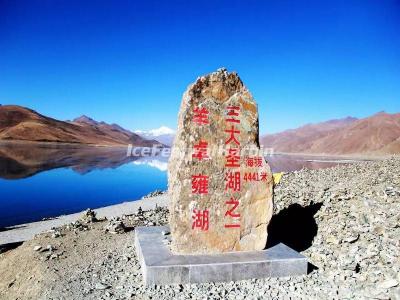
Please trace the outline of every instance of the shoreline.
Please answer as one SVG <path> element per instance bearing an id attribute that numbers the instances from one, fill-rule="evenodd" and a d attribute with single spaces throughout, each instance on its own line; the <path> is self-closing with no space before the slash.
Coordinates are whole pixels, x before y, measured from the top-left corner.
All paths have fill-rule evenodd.
<path id="1" fill-rule="evenodd" d="M 59 216 L 51 219 L 34 222 L 15 225 L 8 227 L 2 228 L 3 231 L 0 231 L 0 247 L 10 244 L 20 243 L 32 239 L 35 235 L 49 231 L 54 227 L 58 227 L 77 221 L 85 211 Z M 162 207 L 167 207 L 169 198 L 167 194 L 156 196 L 131 201 L 99 208 L 93 209 L 99 218 L 105 218 L 110 219 L 118 216 L 135 214 L 140 207 L 144 210 L 149 210 L 153 209 L 157 206 Z"/>
<path id="2" fill-rule="evenodd" d="M 372 161 L 389 159 L 393 157 L 400 157 L 400 155 L 398 154 L 384 154 L 380 155 L 374 154 L 330 154 L 298 153 L 276 152 L 272 154 L 266 155 L 266 157 L 271 156 L 297 156 L 307 158 L 307 157 L 314 158 L 323 158 L 335 160 L 341 160 L 346 159 L 344 160 L 361 161 Z"/>

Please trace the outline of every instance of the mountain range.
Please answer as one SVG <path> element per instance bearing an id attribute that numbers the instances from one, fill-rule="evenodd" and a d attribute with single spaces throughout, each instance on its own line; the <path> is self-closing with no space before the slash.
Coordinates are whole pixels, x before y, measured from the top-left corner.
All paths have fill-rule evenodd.
<path id="1" fill-rule="evenodd" d="M 291 129 L 278 133 L 260 136 L 260 144 L 269 148 L 273 148 L 275 152 L 282 153 L 314 154 L 323 155 L 384 155 L 400 153 L 400 113 L 392 114 L 381 112 L 369 117 L 360 119 L 350 117 L 312 124 L 308 124 L 295 129 Z M 31 109 L 15 105 L 0 105 L 0 140 L 44 142 L 69 143 L 76 144 L 110 146 L 125 146 L 129 144 L 139 147 L 158 145 L 163 146 L 171 146 L 175 135 L 175 131 L 165 126 L 147 131 L 137 130 L 132 132 L 116 124 L 111 124 L 96 121 L 89 117 L 84 115 L 71 121 L 61 121 L 43 115 Z"/>
<path id="2" fill-rule="evenodd" d="M 395 154 L 400 154 L 400 114 L 389 114 L 384 112 L 380 112 L 372 116 L 365 118 L 358 119 L 353 117 L 348 117 L 340 119 L 335 119 L 319 123 L 305 125 L 298 128 L 284 131 L 279 133 L 260 136 L 260 144 L 265 147 L 272 148 L 279 153 L 305 154 L 322 155 L 370 155 L 375 156 Z M 159 141 L 167 145 L 171 146 L 175 135 L 175 131 L 169 128 L 164 126 L 148 131 L 143 131 L 137 130 L 133 131 L 145 138 L 151 138 Z"/>
<path id="3" fill-rule="evenodd" d="M 124 146 L 131 144 L 134 146 L 146 146 L 151 147 L 154 145 L 163 145 L 157 141 L 146 139 L 116 124 L 108 124 L 104 122 L 98 122 L 86 116 L 82 116 L 71 121 L 61 121 L 43 115 L 33 110 L 24 107 L 13 105 L 0 106 L 0 140 L 44 142 L 69 143 L 90 145 L 113 146 Z"/>
<path id="4" fill-rule="evenodd" d="M 380 112 L 372 116 L 366 118 L 358 119 L 350 117 L 314 124 L 308 124 L 298 128 L 284 131 L 279 133 L 266 135 L 260 137 L 260 143 L 265 147 L 273 148 L 275 152 L 329 155 L 381 155 L 396 154 L 400 153 L 400 113 L 394 114 Z"/>

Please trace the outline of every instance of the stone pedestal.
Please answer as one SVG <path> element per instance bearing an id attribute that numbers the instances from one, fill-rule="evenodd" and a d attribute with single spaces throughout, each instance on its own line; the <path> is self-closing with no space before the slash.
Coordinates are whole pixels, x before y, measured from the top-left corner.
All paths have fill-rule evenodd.
<path id="1" fill-rule="evenodd" d="M 137 227 L 135 230 L 135 245 L 141 266 L 143 278 L 146 285 L 158 285 L 232 281 L 257 278 L 295 276 L 307 274 L 307 259 L 302 255 L 283 244 L 279 244 L 266 250 L 256 251 L 231 252 L 219 254 L 193 255 L 175 255 L 170 251 L 168 243 L 171 235 L 163 235 L 162 231 L 169 232 L 169 227 Z"/>

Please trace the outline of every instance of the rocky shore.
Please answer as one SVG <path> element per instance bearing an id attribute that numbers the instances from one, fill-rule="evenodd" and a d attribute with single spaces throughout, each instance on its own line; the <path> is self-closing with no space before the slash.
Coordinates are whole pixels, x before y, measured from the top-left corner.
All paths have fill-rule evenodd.
<path id="1" fill-rule="evenodd" d="M 310 273 L 306 276 L 290 278 L 246 280 L 237 282 L 145 287 L 141 281 L 141 272 L 133 244 L 134 226 L 149 226 L 166 224 L 169 212 L 166 208 L 161 207 L 111 219 L 101 218 L 89 211 L 79 220 L 40 235 L 16 248 L 0 254 L 0 299 L 244 299 L 400 299 L 400 157 L 382 161 L 362 162 L 327 169 L 298 171 L 284 175 L 275 189 L 275 200 L 274 215 L 269 228 L 269 246 L 279 242 L 284 243 L 305 255 L 310 260 Z"/>

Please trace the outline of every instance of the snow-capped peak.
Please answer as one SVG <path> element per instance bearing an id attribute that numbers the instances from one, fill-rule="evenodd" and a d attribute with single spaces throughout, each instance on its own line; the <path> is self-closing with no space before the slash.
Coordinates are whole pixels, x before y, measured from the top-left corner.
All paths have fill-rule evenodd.
<path id="1" fill-rule="evenodd" d="M 170 128 L 165 126 L 162 126 L 159 128 L 146 131 L 140 130 L 136 130 L 133 132 L 145 138 L 150 139 L 155 139 L 160 142 L 166 145 L 171 145 L 175 134 L 174 130 Z"/>
<path id="2" fill-rule="evenodd" d="M 142 130 L 135 130 L 134 133 L 141 135 L 153 136 L 154 137 L 164 135 L 171 135 L 175 134 L 175 132 L 174 130 L 170 128 L 165 126 L 162 126 L 159 128 L 146 131 Z"/>
<path id="3" fill-rule="evenodd" d="M 164 135 L 171 134 L 175 134 L 175 132 L 174 130 L 170 128 L 165 126 L 161 126 L 160 128 L 151 130 L 148 132 L 154 136 Z"/>

